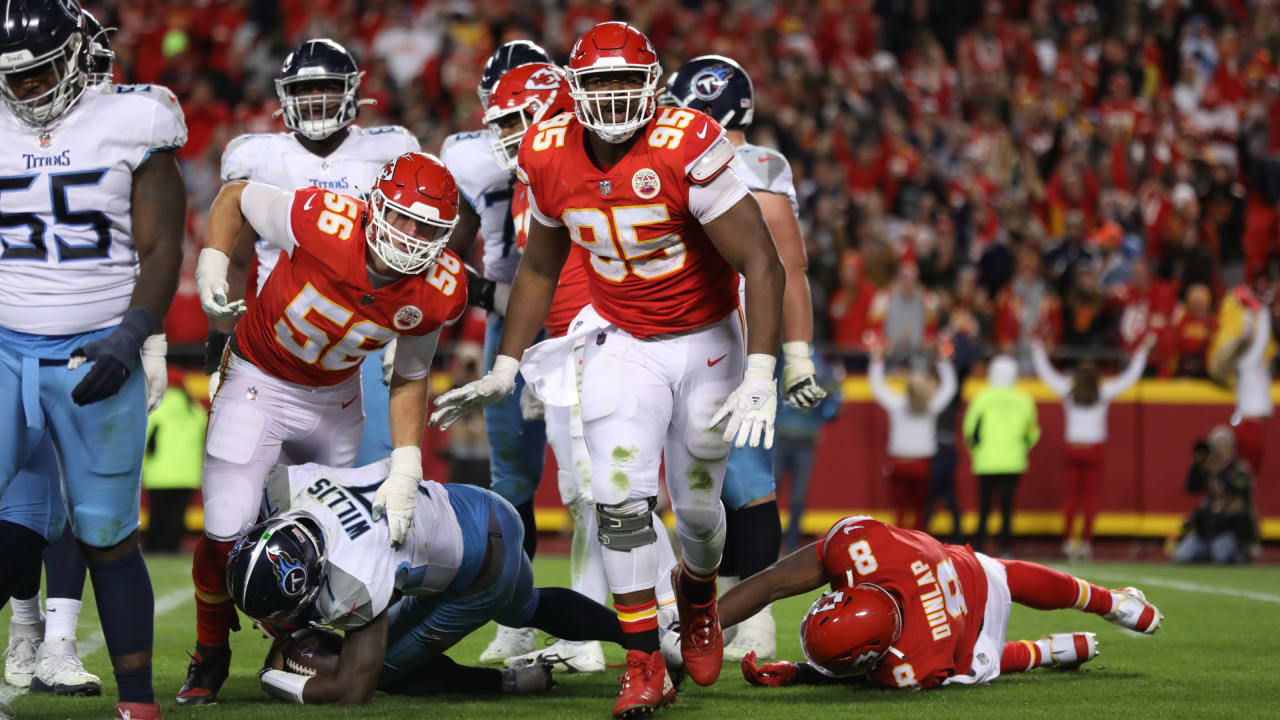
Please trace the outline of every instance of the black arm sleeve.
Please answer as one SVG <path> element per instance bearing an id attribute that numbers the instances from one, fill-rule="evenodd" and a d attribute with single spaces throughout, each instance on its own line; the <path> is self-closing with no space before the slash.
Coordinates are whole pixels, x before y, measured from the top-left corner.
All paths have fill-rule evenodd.
<path id="1" fill-rule="evenodd" d="M 468 304 L 481 308 L 488 312 L 495 312 L 495 294 L 497 283 L 482 277 L 469 265 L 464 265 L 467 274 L 468 286 Z"/>

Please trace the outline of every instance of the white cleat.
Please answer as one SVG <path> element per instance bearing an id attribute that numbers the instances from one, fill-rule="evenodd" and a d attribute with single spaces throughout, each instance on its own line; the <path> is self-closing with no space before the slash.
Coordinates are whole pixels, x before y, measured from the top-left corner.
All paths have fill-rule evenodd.
<path id="1" fill-rule="evenodd" d="M 1043 636 L 1049 640 L 1050 659 L 1053 667 L 1064 669 L 1075 668 L 1099 655 L 1098 646 L 1095 634 L 1090 632 L 1077 632 L 1075 633 L 1062 633 Z"/>
<path id="2" fill-rule="evenodd" d="M 530 661 L 537 664 L 548 666 L 554 673 L 587 674 L 602 673 L 606 668 L 605 659 L 601 643 L 597 641 L 577 642 L 559 640 L 547 648 L 522 655 L 504 659 L 503 664 L 507 667 L 511 667 L 523 661 Z"/>
<path id="3" fill-rule="evenodd" d="M 532 628 L 509 628 L 500 624 L 495 638 L 479 656 L 479 661 L 488 664 L 500 664 L 509 658 L 525 655 L 536 650 L 536 630 Z"/>
<path id="4" fill-rule="evenodd" d="M 96 696 L 101 694 L 101 681 L 99 677 L 86 671 L 76 651 L 76 641 L 74 637 L 59 637 L 48 640 L 41 645 L 37 653 L 37 663 L 34 677 L 31 682 L 30 688 L 33 693 L 52 693 L 65 696 Z"/>
<path id="5" fill-rule="evenodd" d="M 44 622 L 30 624 L 16 623 L 11 620 L 9 626 L 9 639 L 5 655 L 5 680 L 9 685 L 20 688 L 29 688 L 35 673 L 38 649 L 42 642 L 44 631 Z"/>
<path id="6" fill-rule="evenodd" d="M 725 661 L 740 662 L 750 653 L 754 652 L 759 660 L 771 659 L 776 656 L 776 626 L 770 608 L 766 607 L 757 614 L 737 625 L 732 639 L 727 642 L 724 649 Z"/>
<path id="7" fill-rule="evenodd" d="M 1133 586 L 1111 591 L 1113 599 L 1113 608 L 1111 612 L 1104 615 L 1104 619 L 1139 633 L 1154 634 L 1160 627 L 1163 617 L 1159 610 L 1147 601 L 1143 592 Z"/>
<path id="8" fill-rule="evenodd" d="M 664 621 L 662 609 L 660 611 L 659 640 L 660 650 L 663 654 L 669 678 L 673 675 L 680 676 L 684 669 L 684 662 L 680 647 L 679 622 L 678 616 L 674 611 L 670 612 Z"/>

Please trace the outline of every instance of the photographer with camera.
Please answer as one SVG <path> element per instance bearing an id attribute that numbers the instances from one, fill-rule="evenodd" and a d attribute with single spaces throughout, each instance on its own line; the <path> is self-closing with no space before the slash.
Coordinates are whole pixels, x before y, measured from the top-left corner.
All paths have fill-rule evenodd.
<path id="1" fill-rule="evenodd" d="M 1248 466 L 1237 457 L 1235 436 L 1229 427 L 1220 424 L 1212 430 L 1207 439 L 1197 442 L 1193 452 L 1193 461 L 1187 477 L 1186 488 L 1189 494 L 1203 494 L 1203 500 L 1184 523 L 1183 533 L 1173 554 L 1174 563 L 1211 562 L 1217 564 L 1239 563 L 1248 561 L 1251 550 L 1260 538 L 1258 513 L 1253 503 L 1253 477 Z"/>

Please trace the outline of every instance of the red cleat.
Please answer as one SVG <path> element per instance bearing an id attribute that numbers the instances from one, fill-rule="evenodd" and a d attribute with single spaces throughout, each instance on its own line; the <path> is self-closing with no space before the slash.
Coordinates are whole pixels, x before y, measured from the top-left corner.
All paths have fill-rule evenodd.
<path id="1" fill-rule="evenodd" d="M 698 685 L 707 686 L 715 682 L 722 669 L 724 649 L 724 643 L 718 616 L 716 597 L 713 589 L 711 602 L 701 605 L 694 605 L 686 600 L 683 585 L 685 578 L 682 564 L 677 564 L 672 573 L 672 585 L 676 596 L 680 627 L 680 649 L 687 673 Z"/>
<path id="2" fill-rule="evenodd" d="M 150 703 L 118 702 L 115 714 L 116 720 L 163 720 L 160 706 L 157 702 Z"/>
<path id="3" fill-rule="evenodd" d="M 674 703 L 676 694 L 674 686 L 666 671 L 664 657 L 660 651 L 649 653 L 637 650 L 628 650 L 626 658 L 626 669 L 619 678 L 622 688 L 612 712 L 614 718 L 629 718 L 652 712 L 664 706 Z"/>

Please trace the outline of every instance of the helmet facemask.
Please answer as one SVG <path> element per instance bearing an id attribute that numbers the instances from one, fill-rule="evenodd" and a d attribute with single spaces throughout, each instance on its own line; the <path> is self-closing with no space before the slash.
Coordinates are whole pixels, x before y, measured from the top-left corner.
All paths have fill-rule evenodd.
<path id="1" fill-rule="evenodd" d="M 356 97 L 363 73 L 340 74 L 326 73 L 315 67 L 301 69 L 298 74 L 287 78 L 276 78 L 275 85 L 282 108 L 275 115 L 282 115 L 285 127 L 313 141 L 324 140 L 356 120 L 360 103 Z M 332 89 L 327 88 L 320 92 L 309 92 L 307 87 L 319 84 L 332 85 Z"/>
<path id="2" fill-rule="evenodd" d="M 14 62 L 5 62 L 0 68 L 0 97 L 15 117 L 25 124 L 38 128 L 48 128 L 69 111 L 86 87 L 85 76 L 80 63 L 84 37 L 77 31 L 59 48 L 39 57 L 22 58 Z M 48 89 L 29 97 L 20 96 L 23 80 L 48 73 L 55 79 Z M 31 55 L 26 50 L 22 54 Z"/>
<path id="3" fill-rule="evenodd" d="M 428 204 L 417 202 L 410 208 L 390 200 L 380 189 L 375 189 L 370 195 L 369 210 L 370 222 L 366 228 L 366 239 L 371 249 L 391 270 L 408 275 L 417 274 L 432 266 L 445 247 L 457 220 L 441 220 L 438 209 Z M 404 227 L 415 227 L 414 232 L 405 231 Z"/>
<path id="4" fill-rule="evenodd" d="M 106 40 L 107 29 L 103 29 L 98 36 L 90 38 L 87 48 L 87 66 L 86 77 L 89 85 L 95 85 L 113 82 L 113 66 L 115 54 L 109 47 Z"/>
<path id="5" fill-rule="evenodd" d="M 623 143 L 651 120 L 656 110 L 658 85 L 661 71 L 659 64 L 628 64 L 617 58 L 602 58 L 592 67 L 568 70 L 568 81 L 576 115 L 581 124 L 594 132 L 608 143 Z M 624 87 L 639 78 L 644 79 L 640 87 Z M 589 86 L 617 87 L 619 89 L 603 89 L 587 90 Z"/>

